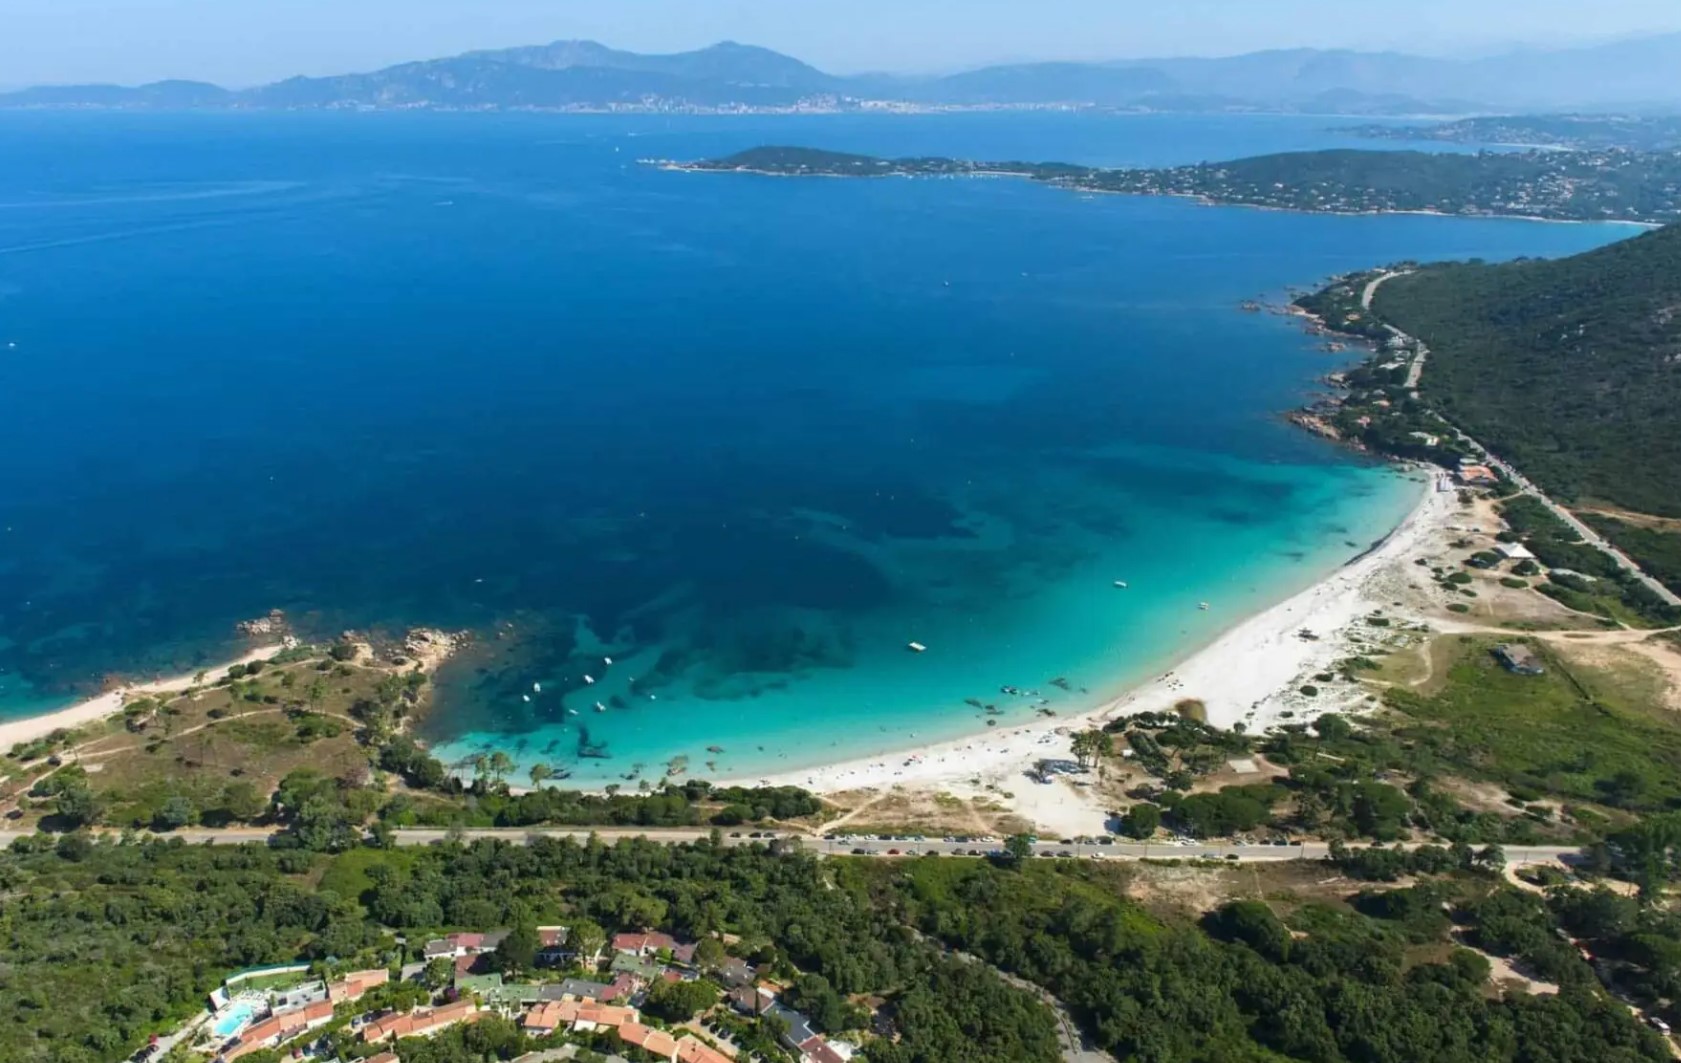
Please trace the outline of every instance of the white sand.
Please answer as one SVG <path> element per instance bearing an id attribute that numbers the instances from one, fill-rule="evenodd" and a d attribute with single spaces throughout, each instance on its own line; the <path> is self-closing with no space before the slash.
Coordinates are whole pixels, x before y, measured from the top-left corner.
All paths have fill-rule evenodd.
<path id="1" fill-rule="evenodd" d="M 126 701 L 135 697 L 183 692 L 193 686 L 196 672 L 148 683 L 119 688 L 53 713 L 12 721 L 0 722 L 0 750 L 8 750 L 15 744 L 34 740 L 61 728 L 70 729 L 120 713 Z M 256 649 L 239 658 L 203 669 L 209 679 L 218 676 L 234 665 L 269 659 L 279 653 L 283 647 L 279 644 Z"/>
<path id="2" fill-rule="evenodd" d="M 1436 491 L 1431 485 L 1412 514 L 1378 548 L 1300 594 L 1239 624 L 1156 680 L 1097 705 L 1091 711 L 899 753 L 766 777 L 772 785 L 797 785 L 819 793 L 897 787 L 938 790 L 966 797 L 991 797 L 1047 830 L 1063 834 L 1095 833 L 1103 827 L 1106 814 L 1100 799 L 1066 778 L 1044 785 L 1028 777 L 1036 762 L 1044 758 L 1072 760 L 1071 733 L 1137 712 L 1167 710 L 1183 698 L 1203 701 L 1209 723 L 1226 729 L 1241 721 L 1252 734 L 1279 723 L 1286 711 L 1305 719 L 1340 706 L 1306 699 L 1298 690 L 1313 675 L 1361 651 L 1349 639 L 1356 621 L 1379 609 L 1392 614 L 1398 588 L 1414 570 L 1413 559 L 1433 551 L 1459 513 L 1456 493 Z M 1299 637 L 1304 627 L 1320 637 L 1316 642 Z"/>

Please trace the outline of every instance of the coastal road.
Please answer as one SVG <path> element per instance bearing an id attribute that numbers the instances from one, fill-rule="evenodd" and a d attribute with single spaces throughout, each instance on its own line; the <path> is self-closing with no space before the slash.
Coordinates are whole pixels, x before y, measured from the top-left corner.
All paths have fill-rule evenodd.
<path id="1" fill-rule="evenodd" d="M 1618 565 L 1670 605 L 1681 606 L 1681 597 L 1645 572 L 1638 564 L 1563 506 L 1556 502 L 1509 464 L 1493 455 L 1481 443 L 1455 427 L 1456 436 L 1489 466 L 1505 475 L 1526 494 L 1540 501 L 1547 509 L 1573 529 L 1585 542 L 1611 557 Z M 1409 391 L 1417 391 L 1429 351 L 1420 341 L 1392 325 L 1384 324 L 1385 328 L 1394 336 L 1411 344 L 1416 350 L 1405 385 Z M 1361 294 L 1362 309 L 1370 310 L 1378 287 L 1390 279 L 1414 272 L 1409 270 L 1384 273 L 1370 280 Z"/>
<path id="2" fill-rule="evenodd" d="M 1043 840 L 1034 845 L 1035 856 L 1046 858 L 1137 860 L 1202 859 L 1238 862 L 1279 862 L 1324 859 L 1330 851 L 1327 842 L 1303 842 L 1281 845 L 1222 842 L 1125 841 L 1111 838 L 1108 843 Z M 1002 841 L 856 837 L 818 837 L 790 831 L 719 832 L 725 846 L 764 844 L 779 839 L 819 856 L 864 855 L 888 857 L 937 855 L 950 856 L 980 856 L 1002 847 Z M 405 847 L 438 844 L 454 835 L 466 840 L 493 839 L 521 845 L 537 837 L 568 838 L 581 843 L 594 836 L 607 843 L 637 837 L 668 844 L 693 843 L 710 837 L 713 831 L 698 829 L 479 828 L 455 832 L 436 829 L 401 829 L 394 832 L 394 842 Z M 157 837 L 178 838 L 189 844 L 237 844 L 268 841 L 280 831 L 261 829 L 188 829 Z M 1577 846 L 1525 846 L 1505 848 L 1507 863 L 1557 863 L 1580 852 Z M 0 845 L 7 845 L 30 832 L 0 832 Z"/>
<path id="3" fill-rule="evenodd" d="M 1412 345 L 1415 353 L 1408 369 L 1408 374 L 1404 385 L 1407 390 L 1414 392 L 1418 389 L 1424 368 L 1430 352 L 1424 344 L 1393 326 L 1385 323 L 1384 328 L 1394 337 Z M 1414 270 L 1402 270 L 1382 273 L 1367 283 L 1361 295 L 1361 305 L 1364 310 L 1370 310 L 1377 291 L 1382 284 L 1393 278 L 1412 274 Z"/>

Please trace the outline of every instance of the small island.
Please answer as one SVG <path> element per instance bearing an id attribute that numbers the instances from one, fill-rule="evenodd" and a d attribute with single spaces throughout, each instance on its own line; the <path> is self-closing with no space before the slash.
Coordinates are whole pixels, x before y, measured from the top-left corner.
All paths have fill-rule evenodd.
<path id="1" fill-rule="evenodd" d="M 759 147 L 719 159 L 655 164 L 677 171 L 745 173 L 793 177 L 1019 177 L 1086 193 L 1191 197 L 1203 202 L 1321 213 L 1356 214 L 1412 212 L 1464 216 L 1504 216 L 1566 221 L 1615 221 L 1660 224 L 1681 220 L 1681 152 L 1633 152 L 1621 149 L 1460 154 L 1345 149 L 1264 155 L 1224 162 L 1151 169 L 1103 168 L 1056 162 L 976 161 L 939 157 L 883 158 L 800 147 Z"/>

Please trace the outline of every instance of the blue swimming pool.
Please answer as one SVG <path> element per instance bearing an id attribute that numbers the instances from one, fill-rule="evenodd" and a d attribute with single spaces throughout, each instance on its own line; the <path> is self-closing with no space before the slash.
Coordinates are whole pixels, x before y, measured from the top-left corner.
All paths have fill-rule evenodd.
<path id="1" fill-rule="evenodd" d="M 242 999 L 235 1001 L 217 1016 L 212 1026 L 212 1031 L 216 1038 L 225 1039 L 233 1036 L 250 1023 L 257 1015 L 259 1006 L 256 1002 Z"/>

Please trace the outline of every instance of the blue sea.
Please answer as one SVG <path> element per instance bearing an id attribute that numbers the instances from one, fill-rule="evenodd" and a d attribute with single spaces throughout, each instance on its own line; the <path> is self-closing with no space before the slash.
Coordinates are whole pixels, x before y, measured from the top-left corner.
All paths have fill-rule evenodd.
<path id="1" fill-rule="evenodd" d="M 75 701 L 108 676 L 182 672 L 238 652 L 234 622 L 280 607 L 308 637 L 426 625 L 473 630 L 475 645 L 443 671 L 424 734 L 449 761 L 492 747 L 569 769 L 578 783 L 657 777 L 676 756 L 698 777 L 751 776 L 983 730 L 982 703 L 1019 723 L 1042 697 L 1060 711 L 1090 705 L 1342 564 L 1391 530 L 1418 498 L 1420 483 L 1299 434 L 1279 420 L 1339 364 L 1283 318 L 1238 312 L 1237 303 L 1352 268 L 1395 260 L 1571 254 L 1626 236 L 1625 228 L 1418 217 L 1326 217 L 1075 194 L 1008 180 L 796 180 L 664 172 L 636 160 L 711 156 L 769 142 L 874 152 L 1154 165 L 1357 143 L 1324 118 L 1001 115 L 735 118 L 413 114 L 142 115 L 0 114 L 0 718 L 27 715 Z"/>

